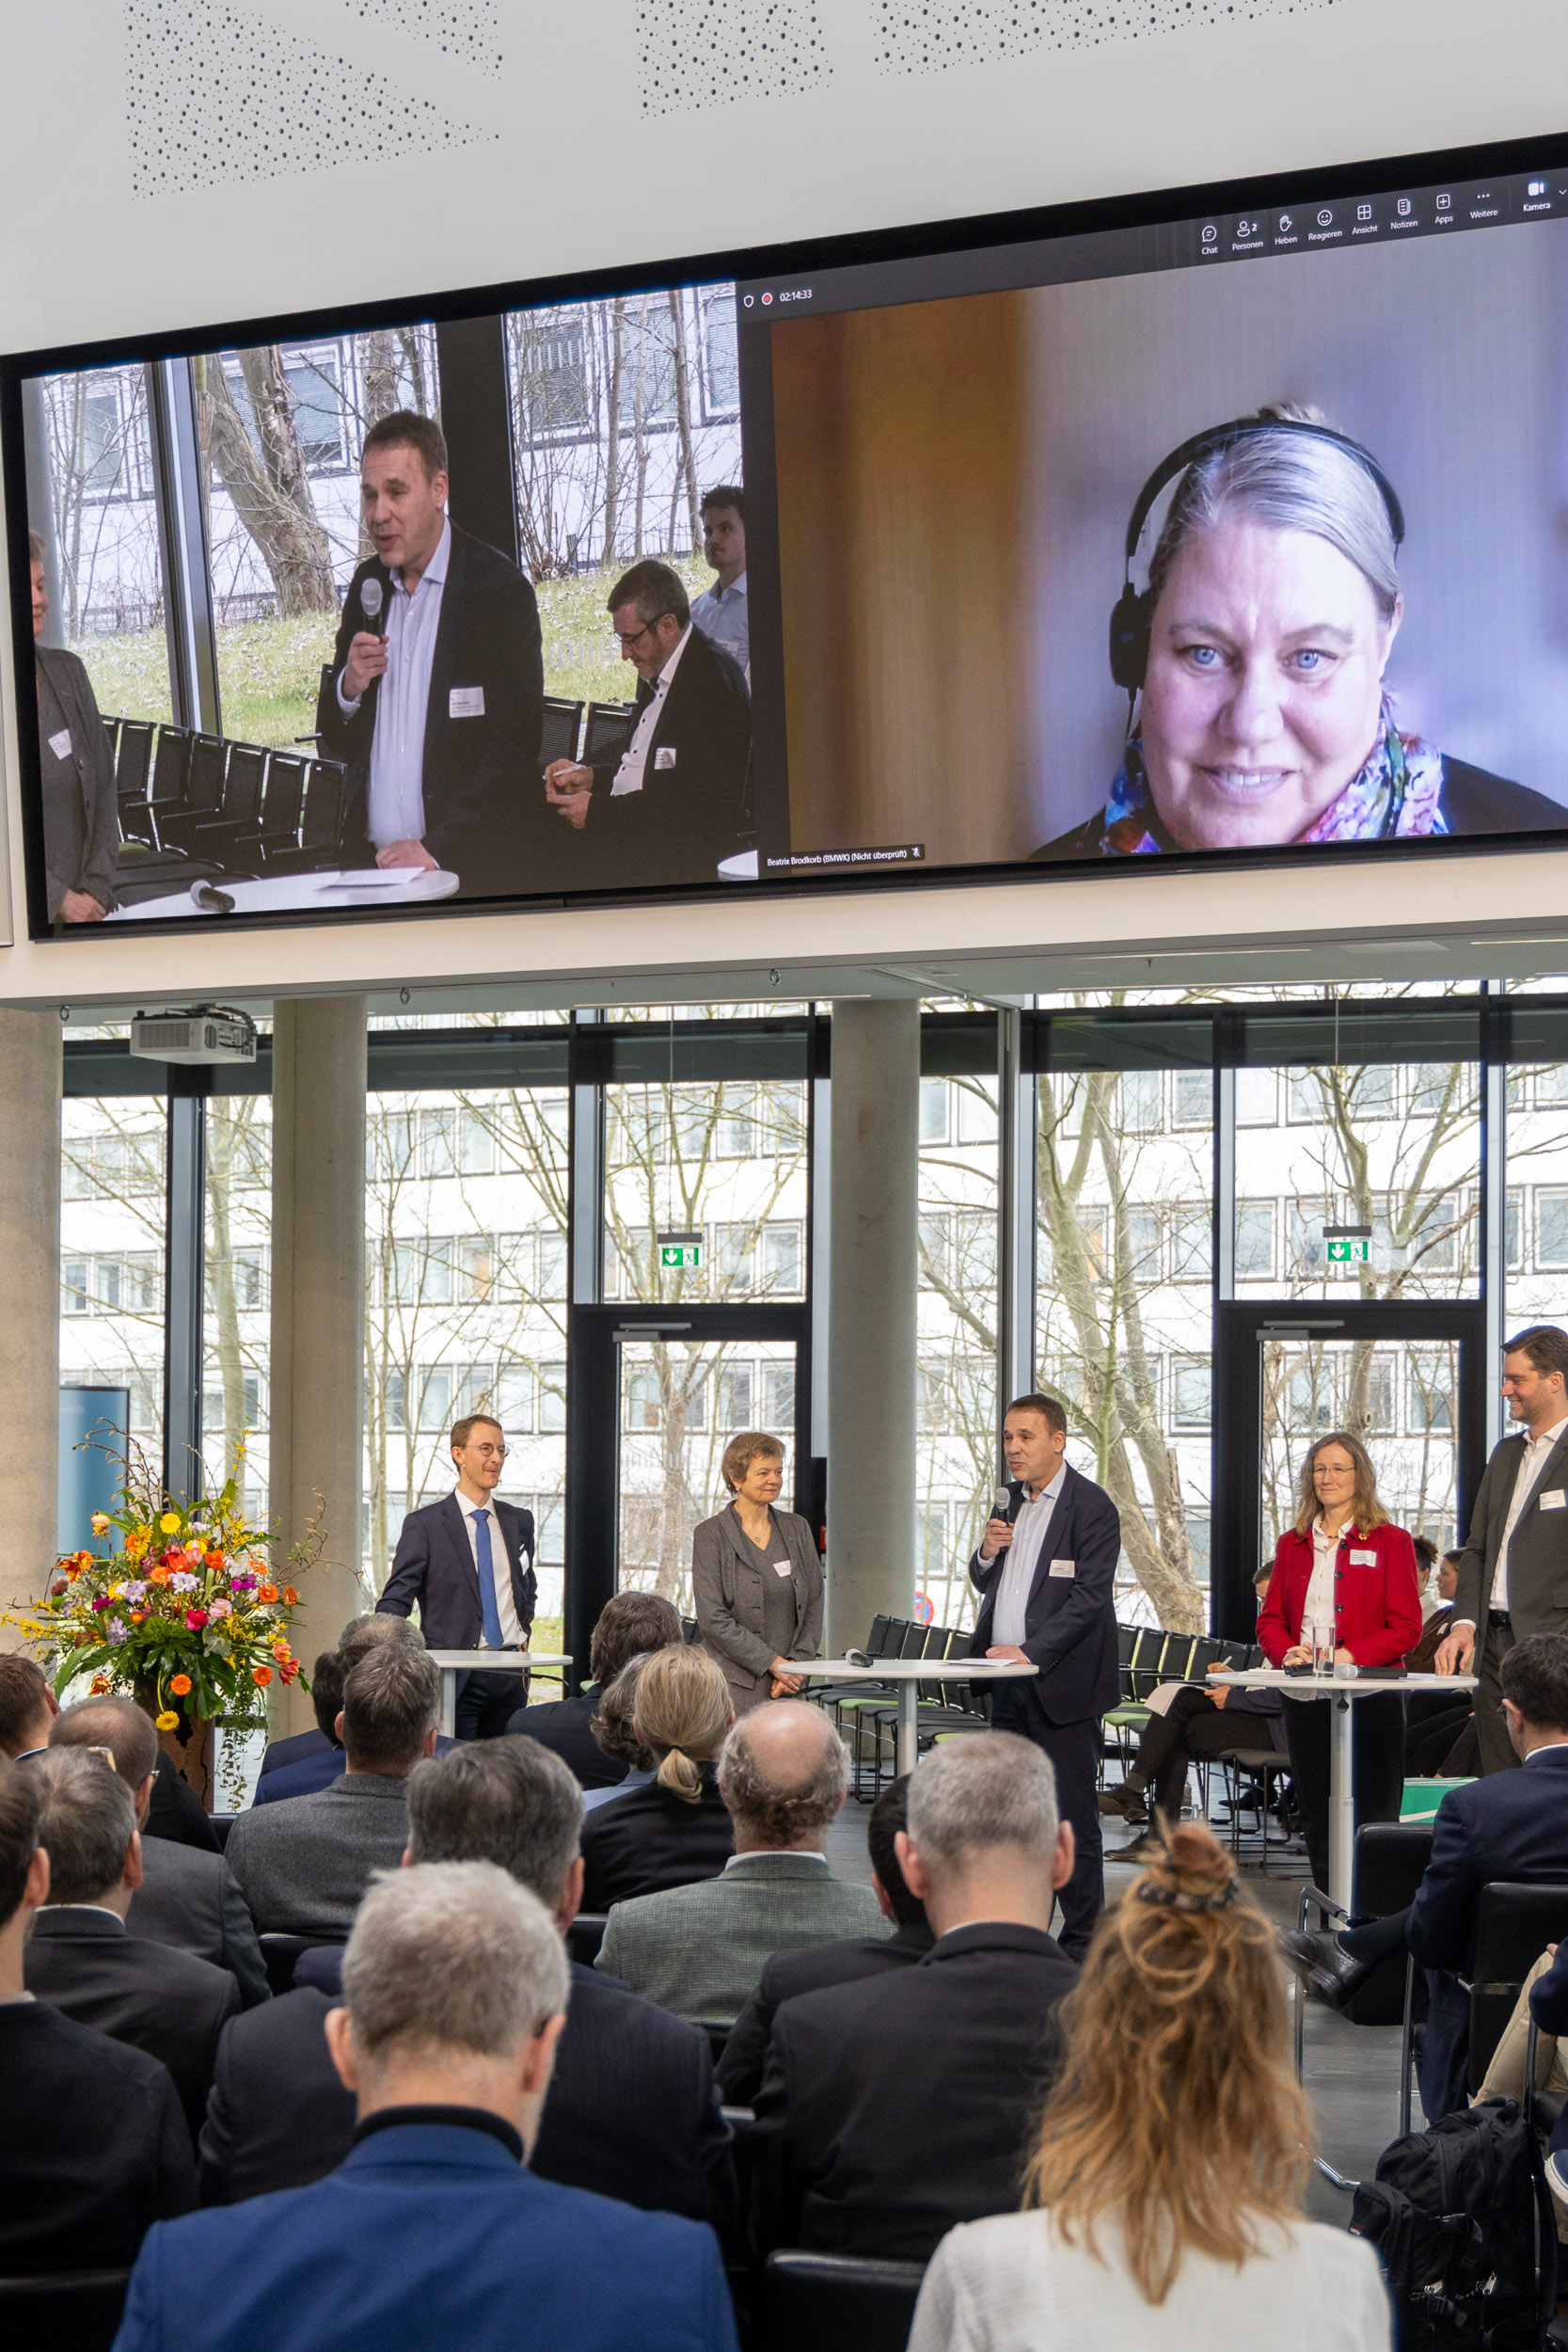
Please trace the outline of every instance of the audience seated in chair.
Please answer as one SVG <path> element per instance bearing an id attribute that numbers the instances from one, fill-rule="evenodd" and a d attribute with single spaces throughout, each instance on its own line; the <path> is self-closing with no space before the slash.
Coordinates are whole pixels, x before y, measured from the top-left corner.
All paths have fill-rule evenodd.
<path id="1" fill-rule="evenodd" d="M 895 1842 L 909 1888 L 924 1901 L 935 1940 L 927 1954 L 902 1969 L 799 1995 L 778 2010 L 755 2106 L 753 2239 L 758 2255 L 784 2247 L 923 2261 L 953 2223 L 1015 2208 L 1028 2127 L 1060 2061 L 1056 2008 L 1078 1974 L 1049 1931 L 1057 1889 L 1070 1878 L 1075 1854 L 1070 1828 L 1058 1822 L 1053 1765 L 1037 1746 L 1016 1734 L 975 1733 L 939 1749 L 915 1771 L 908 1795 L 909 1829 Z"/>
<path id="2" fill-rule="evenodd" d="M 633 1658 L 681 1643 L 681 1619 L 673 1603 L 655 1594 L 628 1591 L 614 1595 L 600 1613 L 590 1640 L 590 1682 L 578 1696 L 520 1708 L 508 1721 L 507 1731 L 533 1738 L 563 1758 L 584 1789 L 610 1789 L 626 1779 L 626 1760 L 608 1751 L 595 1740 L 593 1725 L 603 1691 Z"/>
<path id="3" fill-rule="evenodd" d="M 634 1655 L 601 1690 L 590 1727 L 594 1741 L 623 1775 L 613 1786 L 584 1788 L 585 1815 L 655 1781 L 657 1760 L 641 1740 L 636 1724 L 636 1699 L 642 1670 L 656 1651 Z"/>
<path id="4" fill-rule="evenodd" d="M 41 1806 L 36 1836 L 50 1859 L 52 1884 L 26 1945 L 24 1973 L 27 1991 L 76 2021 L 160 2059 L 173 2078 L 194 2137 L 202 2119 L 222 2026 L 239 2009 L 238 1988 L 229 1972 L 159 1942 L 131 1933 L 125 1920 L 141 1877 L 141 1847 L 131 1793 L 104 1757 L 68 1746 L 24 1767 L 38 1782 Z"/>
<path id="5" fill-rule="evenodd" d="M 734 1822 L 735 1852 L 716 1877 L 615 1904 L 594 1965 L 668 2010 L 702 2026 L 728 2029 L 755 1988 L 765 1964 L 776 1952 L 888 1932 L 877 1897 L 868 1889 L 833 1879 L 825 1855 L 827 1831 L 846 1802 L 849 1767 L 844 1741 L 820 1709 L 787 1698 L 752 1709 L 732 1726 L 719 1764 L 719 1788 Z"/>
<path id="6" fill-rule="evenodd" d="M 733 1828 L 717 1784 L 716 1761 L 733 1717 L 727 1682 L 709 1655 L 681 1644 L 657 1651 L 640 1667 L 633 1736 L 654 1757 L 656 1777 L 645 1786 L 616 1793 L 585 1820 L 582 1842 L 585 1874 L 583 1909 L 605 1914 L 617 1902 L 717 1876 L 734 1851 Z"/>
<path id="7" fill-rule="evenodd" d="M 182 1950 L 230 1971 L 245 2008 L 271 1998 L 266 1971 L 254 1925 L 228 1862 L 218 1852 L 148 1836 L 148 1810 L 157 1785 L 156 1766 L 160 1756 L 150 1718 L 130 1699 L 103 1695 L 63 1709 L 53 1724 L 50 1747 L 99 1748 L 112 1756 L 115 1771 L 130 1789 L 141 1836 L 142 1881 L 132 1899 L 125 1924 L 131 1933 Z"/>
<path id="8" fill-rule="evenodd" d="M 25 1760 L 42 1754 L 47 1748 L 50 1730 L 58 1707 L 50 1685 L 35 1661 L 19 1652 L 0 1652 L 0 1754 L 11 1760 Z"/>
<path id="9" fill-rule="evenodd" d="M 147 2236 L 131 2284 L 117 2352 L 343 2352 L 372 2344 L 450 2346 L 469 2352 L 733 2352 L 734 2320 L 717 2239 L 706 2226 L 545 2181 L 529 2171 L 568 2002 L 568 1968 L 557 1926 L 541 1903 L 495 1865 L 469 1862 L 411 1867 L 378 1882 L 367 1893 L 344 1958 L 344 2006 L 329 2011 L 326 2029 L 335 2067 L 357 2099 L 359 2124 L 341 2167 L 318 2184 L 163 2223 Z"/>
<path id="10" fill-rule="evenodd" d="M 1500 1677 L 1504 1718 L 1524 1771 L 1495 1773 L 1449 1791 L 1434 1816 L 1431 1859 L 1413 1904 L 1406 1911 L 1338 1932 L 1280 1932 L 1284 1950 L 1317 1994 L 1340 2008 L 1381 1959 L 1406 1949 L 1426 1972 L 1429 2010 L 1420 2065 L 1420 2097 L 1429 2123 L 1465 2106 L 1470 1997 L 1456 1977 L 1467 1968 L 1481 1890 L 1494 1881 L 1568 1884 L 1568 1635 L 1542 1632 L 1516 1644 L 1503 1659 Z"/>
<path id="11" fill-rule="evenodd" d="M 1344 2231 L 1301 2218 L 1312 2124 L 1289 2062 L 1285 1988 L 1267 1921 L 1239 1885 L 1232 1862 L 1205 1825 L 1180 1825 L 1128 1894 L 1101 1919 L 1069 2006 L 1063 2074 L 1036 2124 L 1024 2185 L 1024 2209 L 958 2227 L 943 2239 L 926 2275 L 909 2352 L 1056 2352 L 1056 2346 L 1152 2345 L 1229 2352 L 1266 2337 L 1272 2352 L 1388 2352 L 1390 2314 L 1377 2255 Z"/>
<path id="12" fill-rule="evenodd" d="M 898 1833 L 907 1829 L 908 1774 L 891 1782 L 873 1804 L 867 1821 L 867 1842 L 872 1867 L 872 1889 L 883 1915 L 894 1924 L 895 1931 L 780 1952 L 765 1963 L 757 1988 L 748 1999 L 729 2035 L 716 2074 L 726 2105 L 749 2106 L 760 2083 L 775 2014 L 783 2004 L 801 1994 L 908 1966 L 930 1949 L 934 1941 L 923 1904 L 910 1892 L 898 1862 L 895 1843 Z"/>
<path id="13" fill-rule="evenodd" d="M 570 1967 L 571 2001 L 532 2163 L 541 2177 L 731 2228 L 734 2188 L 728 2131 L 719 2112 L 706 2037 L 583 1966 Z M 329 2061 L 323 2023 L 341 1986 L 342 1955 L 335 1948 L 311 1956 L 331 1967 L 329 1992 L 300 1988 L 235 2023 L 223 2041 L 200 2147 L 203 2202 L 225 2202 L 316 2180 L 341 2161 L 352 2143 L 355 2107 Z M 506 1736 L 419 1766 L 409 1780 L 409 1863 L 493 1862 L 544 1901 L 562 1934 L 578 1908 L 582 1794 L 562 1760 L 529 1739 Z"/>
<path id="14" fill-rule="evenodd" d="M 319 1729 L 270 1743 L 264 1754 L 252 1805 L 262 1805 L 324 1789 L 342 1774 L 346 1759 L 337 1726 L 347 1675 L 361 1657 L 382 1643 L 402 1642 L 420 1650 L 426 1646 L 422 1633 L 410 1619 L 372 1613 L 355 1618 L 343 1629 L 334 1651 L 319 1655 L 312 1669 L 310 1696 Z M 454 1742 L 443 1736 L 437 1739 L 436 1754 L 446 1753 Z"/>
<path id="15" fill-rule="evenodd" d="M 48 1896 L 50 1865 L 37 1835 L 46 1789 L 39 1775 L 0 1763 L 0 2276 L 130 2265 L 150 2222 L 189 2211 L 197 2200 L 189 2134 L 173 2081 L 163 2062 L 69 2018 L 47 2002 L 27 1998 L 24 1979 L 24 1947 L 34 1920 Z"/>
<path id="16" fill-rule="evenodd" d="M 395 1640 L 379 1642 L 357 1660 L 346 1678 L 340 1729 L 346 1754 L 345 1772 L 325 1788 L 243 1814 L 230 1833 L 226 1854 L 259 1930 L 329 1936 L 348 1932 L 365 1887 L 375 1869 L 396 1867 L 406 1842 L 405 1783 L 416 1763 L 435 1751 L 439 1696 L 439 1673 L 422 1645 Z"/>
<path id="17" fill-rule="evenodd" d="M 160 1746 L 155 1756 L 151 1790 L 141 1830 L 142 1836 L 212 1854 L 220 1852 L 218 1840 L 201 1798 L 177 1769 L 170 1755 Z"/>

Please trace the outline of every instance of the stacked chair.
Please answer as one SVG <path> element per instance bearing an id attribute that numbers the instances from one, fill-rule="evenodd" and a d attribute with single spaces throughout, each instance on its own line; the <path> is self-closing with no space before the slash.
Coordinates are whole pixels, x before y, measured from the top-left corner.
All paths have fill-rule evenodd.
<path id="1" fill-rule="evenodd" d="M 341 860 L 347 777 L 342 763 L 312 754 L 276 751 L 176 726 L 109 717 L 104 722 L 114 761 L 121 845 L 116 878 L 117 896 L 129 906 L 184 891 L 203 881 L 336 870 Z"/>

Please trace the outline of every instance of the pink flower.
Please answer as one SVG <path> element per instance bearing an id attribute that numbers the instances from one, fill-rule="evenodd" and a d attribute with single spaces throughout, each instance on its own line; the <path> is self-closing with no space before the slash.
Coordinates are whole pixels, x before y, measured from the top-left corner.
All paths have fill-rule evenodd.
<path id="1" fill-rule="evenodd" d="M 185 1624 L 190 1630 L 201 1630 L 209 1622 L 208 1611 L 200 1608 L 192 1608 L 185 1613 Z"/>
<path id="2" fill-rule="evenodd" d="M 101 1596 L 93 1599 L 91 1607 L 94 1612 L 106 1611 L 112 1605 L 110 1599 L 107 1596 Z"/>

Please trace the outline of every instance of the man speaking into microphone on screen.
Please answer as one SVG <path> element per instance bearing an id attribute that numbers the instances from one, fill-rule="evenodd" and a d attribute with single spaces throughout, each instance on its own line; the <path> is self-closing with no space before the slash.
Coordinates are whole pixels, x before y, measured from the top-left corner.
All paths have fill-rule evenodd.
<path id="1" fill-rule="evenodd" d="M 540 626 L 533 588 L 514 562 L 451 522 L 448 513 L 448 453 L 441 427 L 431 419 L 401 410 L 382 419 L 366 433 L 361 460 L 361 520 L 374 553 L 356 569 L 346 595 L 332 661 L 323 681 L 316 723 L 325 751 L 348 764 L 343 866 L 456 872 L 462 896 L 496 896 L 541 886 L 524 837 L 542 831 L 536 814 L 544 689 Z"/>
<path id="2" fill-rule="evenodd" d="M 1054 1766 L 1060 1820 L 1071 1826 L 1076 1851 L 1073 1876 L 1060 1891 L 1063 1949 L 1081 1960 L 1102 1904 L 1102 1843 L 1097 1792 L 1101 1718 L 1118 1699 L 1118 1675 L 1114 1579 L 1120 1549 L 1119 1515 L 1107 1493 L 1066 1463 L 1067 1414 L 1058 1400 L 1036 1393 L 1015 1399 L 1006 1413 L 1002 1443 L 1010 1483 L 1002 1489 L 969 1572 L 983 1598 L 969 1654 L 1033 1663 L 1038 1675 L 991 1683 L 992 1728 L 1031 1739 Z"/>

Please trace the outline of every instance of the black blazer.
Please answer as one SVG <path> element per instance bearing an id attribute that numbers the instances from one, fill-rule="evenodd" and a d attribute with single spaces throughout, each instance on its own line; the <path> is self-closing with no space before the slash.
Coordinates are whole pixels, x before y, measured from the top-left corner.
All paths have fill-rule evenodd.
<path id="1" fill-rule="evenodd" d="M 177 1771 L 170 1756 L 160 1748 L 155 1763 L 153 1784 L 147 1819 L 142 1827 L 143 1836 L 216 1854 L 219 1851 L 217 1839 L 199 1797 Z"/>
<path id="2" fill-rule="evenodd" d="M 576 834 L 556 812 L 549 813 L 575 850 L 573 887 L 585 889 L 714 882 L 720 861 L 740 850 L 747 822 L 745 801 L 751 741 L 751 704 L 744 675 L 734 660 L 693 627 L 652 735 L 641 790 L 612 799 L 610 788 L 628 738 L 593 761 L 596 782 L 585 826 Z M 652 697 L 652 688 L 640 683 L 637 697 L 639 714 Z"/>
<path id="3" fill-rule="evenodd" d="M 169 2073 L 158 2060 L 72 2020 L 43 2001 L 0 2005 L 0 2276 L 96 2266 L 130 2266 L 151 2222 L 191 2211 L 198 2200 L 190 2134 Z"/>
<path id="4" fill-rule="evenodd" d="M 172 2076 L 194 2137 L 203 2114 L 222 2027 L 240 2009 L 238 1987 L 230 1974 L 191 1955 L 131 1934 L 110 1913 L 81 1905 L 40 1909 L 24 1950 L 26 1989 L 80 2023 L 161 2060 Z"/>
<path id="5" fill-rule="evenodd" d="M 461 896 L 493 896 L 550 885 L 530 871 L 527 835 L 556 848 L 543 822 L 539 761 L 544 688 L 540 626 L 533 588 L 515 564 L 453 524 L 433 659 L 424 740 L 423 783 L 426 848 L 441 866 L 461 876 Z M 372 681 L 352 717 L 341 710 L 337 690 L 352 637 L 368 627 L 359 596 L 362 583 L 374 575 L 383 588 L 383 626 L 392 593 L 388 569 L 377 556 L 359 565 L 347 592 L 332 660 L 320 691 L 316 723 L 325 750 L 348 765 L 348 793 L 344 830 L 344 864 L 374 864 L 367 834 L 369 773 L 380 680 Z M 483 695 L 483 712 L 453 716 L 452 698 L 466 689 Z"/>
<path id="6" fill-rule="evenodd" d="M 1106 1492 L 1069 1466 L 1038 1553 L 1025 1617 L 1024 1653 L 1041 1668 L 1038 1677 L 1011 1684 L 1027 1711 L 1045 1724 L 1066 1724 L 1100 1715 L 1117 1703 L 1119 1692 L 1114 1581 L 1120 1547 L 1119 1515 Z M 982 1657 L 992 1643 L 995 1602 L 1009 1554 L 1005 1550 L 984 1565 L 977 1549 L 970 1564 L 971 1580 L 984 1597 L 968 1654 Z M 1023 1496 L 1021 1483 L 1010 1483 L 1009 1518 L 1015 1518 Z M 1071 1565 L 1071 1575 L 1051 1572 Z"/>
<path id="7" fill-rule="evenodd" d="M 911 1966 L 793 1998 L 777 2011 L 762 2086 L 754 2101 L 752 2239 L 758 2258 L 778 2246 L 925 2262 L 950 2227 L 1017 2208 L 1032 2119 L 1061 2061 L 1056 2007 L 1077 1979 L 1077 1968 L 1050 1936 L 1026 1926 L 990 1922 L 954 1930 Z"/>
<path id="8" fill-rule="evenodd" d="M 519 1708 L 508 1721 L 507 1733 L 529 1736 L 562 1758 L 584 1789 L 616 1787 L 626 1776 L 627 1765 L 600 1748 L 589 1726 L 599 1704 L 600 1688 L 595 1683 L 577 1696 Z"/>
<path id="9" fill-rule="evenodd" d="M 132 1897 L 126 1923 L 131 1935 L 182 1950 L 229 1972 L 238 1987 L 242 2005 L 247 2008 L 270 1997 L 269 1984 L 256 1930 L 234 1874 L 221 1855 L 147 1837 L 142 1841 L 143 1884 Z"/>
<path id="10" fill-rule="evenodd" d="M 704 1766 L 702 1797 L 694 1805 L 674 1795 L 655 1781 L 609 1801 L 586 1814 L 580 1837 L 585 1871 L 582 1908 L 589 1913 L 608 1912 L 612 1903 L 719 1876 L 735 1850 L 733 1821 L 720 1795 L 714 1767 Z"/>
<path id="11" fill-rule="evenodd" d="M 909 1966 L 932 1948 L 934 1939 L 928 1926 L 924 1921 L 901 1926 L 892 1937 L 858 1939 L 779 1953 L 766 1963 L 757 1989 L 752 1994 L 730 2032 L 716 2074 L 725 2105 L 750 2106 L 761 2083 L 775 2014 L 784 2003 L 808 1993 Z"/>
<path id="12" fill-rule="evenodd" d="M 459 1499 L 451 1495 L 438 1503 L 412 1511 L 405 1517 L 388 1581 L 377 1604 L 377 1613 L 408 1617 L 417 1604 L 426 1643 L 431 1649 L 473 1649 L 485 1645 L 478 1573 Z M 536 1581 L 533 1570 L 534 1523 L 531 1512 L 493 1498 L 493 1506 L 510 1561 L 513 1599 L 525 1637 L 531 1626 L 536 1602 Z"/>
<path id="13" fill-rule="evenodd" d="M 318 1728 L 268 1742 L 263 1753 L 259 1778 L 332 1748 L 335 1743 Z"/>
<path id="14" fill-rule="evenodd" d="M 1519 1770 L 1496 1772 L 1448 1792 L 1434 1817 L 1431 1857 L 1407 1919 L 1406 1941 L 1418 1963 L 1426 1967 L 1456 1971 L 1467 1970 L 1481 1889 L 1493 1881 L 1568 1884 L 1568 1746 L 1557 1746 L 1534 1756 Z"/>
<path id="15" fill-rule="evenodd" d="M 679 2213 L 730 2233 L 734 2196 L 730 2135 L 719 2110 L 706 2036 L 633 1994 L 618 1981 L 574 1963 L 566 2030 L 562 2036 L 531 2167 L 541 2177 L 619 2199 L 646 2210 Z M 237 2202 L 252 2196 L 309 2184 L 336 2168 L 350 2149 L 356 2105 L 333 2070 L 321 2025 L 334 1998 L 312 1989 L 296 1990 L 236 2020 L 223 2037 L 200 2145 L 200 2197 L 206 2204 Z"/>

